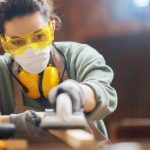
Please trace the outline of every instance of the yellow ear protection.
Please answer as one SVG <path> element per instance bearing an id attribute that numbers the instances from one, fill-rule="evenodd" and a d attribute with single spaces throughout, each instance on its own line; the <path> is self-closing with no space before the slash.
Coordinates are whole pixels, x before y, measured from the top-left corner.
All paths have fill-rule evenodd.
<path id="1" fill-rule="evenodd" d="M 20 71 L 17 76 L 18 80 L 28 89 L 27 95 L 32 98 L 35 99 L 37 99 L 41 97 L 41 96 L 47 98 L 48 96 L 49 91 L 55 86 L 59 84 L 59 76 L 56 68 L 55 67 L 47 66 L 43 72 L 39 74 L 32 74 L 28 72 L 27 72 L 24 70 L 20 70 Z"/>
<path id="2" fill-rule="evenodd" d="M 19 83 L 23 88 L 23 89 L 28 96 L 34 99 L 39 99 L 41 97 L 47 98 L 48 96 L 48 94 L 52 88 L 59 84 L 59 83 L 63 81 L 64 71 L 65 71 L 67 66 L 66 63 L 66 59 L 64 55 L 59 51 L 60 53 L 64 58 L 65 62 L 64 69 L 61 79 L 59 79 L 59 75 L 57 69 L 54 67 L 53 67 L 50 65 L 47 66 L 44 71 L 39 74 L 33 74 L 21 69 L 20 70 L 18 74 L 19 75 L 14 75 L 12 69 L 10 69 L 13 76 Z M 56 45 L 55 48 L 57 48 Z M 13 64 L 13 61 L 12 62 Z"/>

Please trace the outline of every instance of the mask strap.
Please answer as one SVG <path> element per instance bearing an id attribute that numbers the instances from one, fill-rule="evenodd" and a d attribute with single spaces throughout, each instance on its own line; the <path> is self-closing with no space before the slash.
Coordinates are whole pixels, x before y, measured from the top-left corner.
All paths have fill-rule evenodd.
<path id="1" fill-rule="evenodd" d="M 51 53 L 51 57 L 55 67 L 56 67 L 59 73 L 60 78 L 60 82 L 58 83 L 64 82 L 62 81 L 69 78 L 67 71 L 67 60 L 64 54 L 58 49 L 54 43 L 52 43 L 53 48 Z"/>

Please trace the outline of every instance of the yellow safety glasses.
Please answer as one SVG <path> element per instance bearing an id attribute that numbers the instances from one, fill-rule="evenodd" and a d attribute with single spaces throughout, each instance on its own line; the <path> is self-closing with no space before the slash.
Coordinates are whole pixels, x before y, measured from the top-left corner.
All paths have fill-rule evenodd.
<path id="1" fill-rule="evenodd" d="M 35 32 L 31 33 L 28 34 L 22 37 L 14 37 L 4 36 L 0 35 L 2 45 L 5 51 L 9 53 L 15 55 L 13 56 L 19 55 L 25 52 L 29 45 L 30 46 L 35 50 L 38 49 L 43 48 L 49 45 L 54 39 L 54 31 L 52 25 L 53 24 L 49 21 L 43 28 Z"/>

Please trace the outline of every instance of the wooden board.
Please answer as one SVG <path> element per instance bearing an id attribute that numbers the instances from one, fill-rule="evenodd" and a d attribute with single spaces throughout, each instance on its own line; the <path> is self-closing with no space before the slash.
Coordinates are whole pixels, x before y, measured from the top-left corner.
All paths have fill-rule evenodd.
<path id="1" fill-rule="evenodd" d="M 57 137 L 62 140 L 66 143 L 70 145 L 71 147 L 76 148 L 83 148 L 88 147 L 94 144 L 94 136 L 91 134 L 83 130 L 77 129 L 73 129 L 69 130 L 60 130 L 62 131 L 58 130 L 60 131 L 56 130 L 50 130 L 48 131 Z"/>
<path id="2" fill-rule="evenodd" d="M 26 140 L 0 140 L 0 150 L 27 150 L 28 148 L 28 144 Z"/>

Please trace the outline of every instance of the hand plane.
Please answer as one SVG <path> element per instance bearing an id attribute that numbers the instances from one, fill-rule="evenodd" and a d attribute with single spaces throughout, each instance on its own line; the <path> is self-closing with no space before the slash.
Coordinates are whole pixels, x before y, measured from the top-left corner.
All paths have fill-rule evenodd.
<path id="1" fill-rule="evenodd" d="M 81 110 L 77 112 L 73 112 L 72 109 L 72 103 L 70 97 L 65 93 L 61 93 L 63 94 L 58 95 L 56 102 L 56 111 L 53 109 L 47 109 L 45 110 L 45 114 L 41 121 L 40 127 L 48 129 L 79 129 L 86 128 L 87 126 L 87 121 L 84 115 L 84 113 L 82 109 L 79 109 Z"/>

